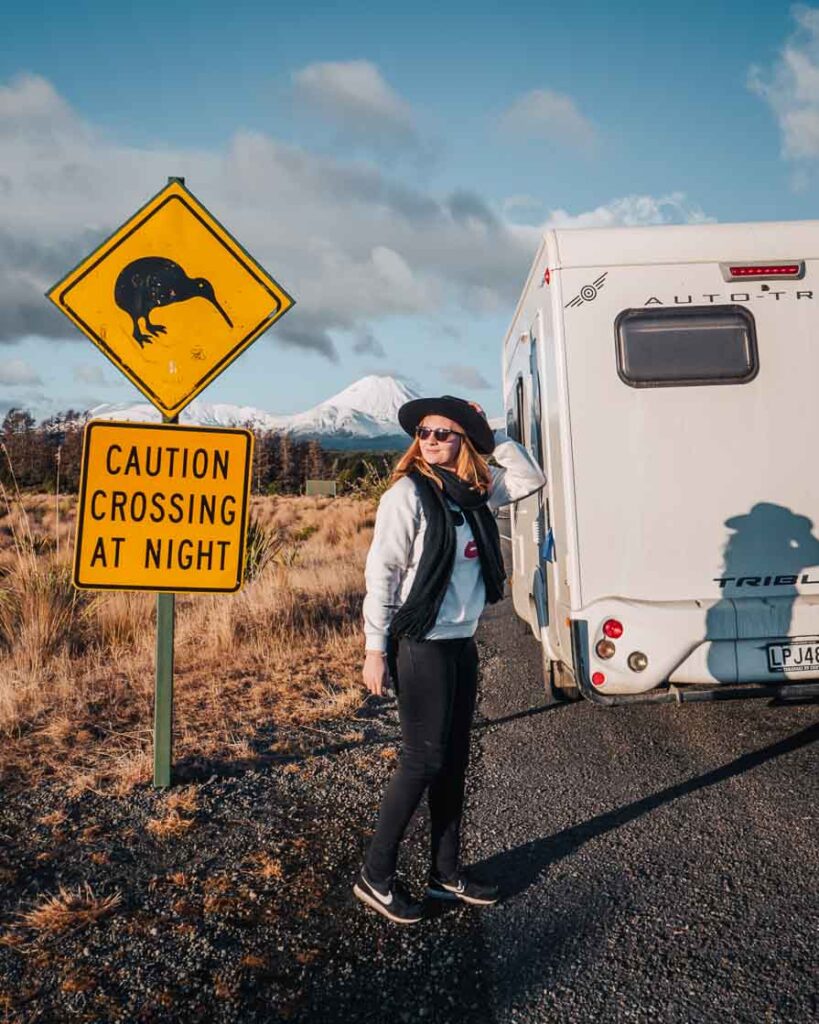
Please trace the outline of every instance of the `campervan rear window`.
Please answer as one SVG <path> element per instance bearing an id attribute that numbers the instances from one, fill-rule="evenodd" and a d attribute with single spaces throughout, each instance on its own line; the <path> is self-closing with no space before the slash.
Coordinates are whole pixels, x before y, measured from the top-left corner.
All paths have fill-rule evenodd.
<path id="1" fill-rule="evenodd" d="M 618 374 L 625 383 L 634 387 L 649 387 L 744 383 L 754 378 L 759 368 L 754 317 L 744 306 L 724 305 L 720 306 L 624 310 L 618 317 L 615 326 Z"/>

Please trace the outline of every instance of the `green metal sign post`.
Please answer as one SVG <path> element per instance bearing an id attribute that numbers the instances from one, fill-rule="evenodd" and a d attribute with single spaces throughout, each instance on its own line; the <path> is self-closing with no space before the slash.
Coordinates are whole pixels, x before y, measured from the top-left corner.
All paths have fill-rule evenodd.
<path id="1" fill-rule="evenodd" d="M 156 677 L 154 727 L 154 787 L 169 787 L 171 782 L 173 712 L 174 621 L 175 609 L 175 594 L 159 592 L 157 596 Z"/>
<path id="2" fill-rule="evenodd" d="M 174 657 L 175 593 L 158 592 L 157 596 L 155 705 L 154 714 L 154 778 L 153 783 L 155 787 L 169 787 L 171 783 L 173 724 L 173 681 Z M 170 417 L 163 415 L 163 423 L 178 423 L 178 416 Z"/>

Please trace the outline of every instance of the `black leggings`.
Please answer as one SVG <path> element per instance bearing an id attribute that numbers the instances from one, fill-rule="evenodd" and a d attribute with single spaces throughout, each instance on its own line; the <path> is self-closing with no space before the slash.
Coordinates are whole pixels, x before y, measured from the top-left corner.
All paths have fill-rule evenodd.
<path id="1" fill-rule="evenodd" d="M 388 883 L 395 871 L 399 843 L 424 793 L 427 788 L 431 819 L 431 865 L 436 874 L 446 880 L 453 878 L 457 872 L 466 769 L 469 755 L 469 737 L 476 699 L 478 659 L 477 646 L 473 636 L 453 639 L 414 641 L 402 637 L 398 644 L 397 669 L 399 714 L 402 736 L 402 753 L 383 796 L 376 830 L 365 859 L 367 873 L 374 883 Z"/>

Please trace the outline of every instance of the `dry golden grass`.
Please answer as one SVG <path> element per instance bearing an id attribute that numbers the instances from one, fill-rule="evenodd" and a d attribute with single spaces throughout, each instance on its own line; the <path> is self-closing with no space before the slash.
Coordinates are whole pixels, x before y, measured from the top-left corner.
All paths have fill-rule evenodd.
<path id="1" fill-rule="evenodd" d="M 95 922 L 112 913 L 121 904 L 122 896 L 119 892 L 103 897 L 95 896 L 90 886 L 86 884 L 70 889 L 60 886 L 56 894 L 45 897 L 31 909 L 19 915 L 19 926 L 39 935 L 54 935 L 77 930 Z"/>
<path id="2" fill-rule="evenodd" d="M 182 789 L 170 792 L 165 797 L 165 807 L 169 812 L 174 813 L 194 815 L 198 808 L 198 792 L 195 786 L 189 786 Z"/>
<path id="3" fill-rule="evenodd" d="M 262 850 L 248 856 L 248 871 L 253 875 L 266 880 L 280 880 L 283 876 L 283 868 L 280 860 L 273 857 L 265 851 Z"/>
<path id="4" fill-rule="evenodd" d="M 269 959 L 255 954 L 250 953 L 243 956 L 240 962 L 240 966 L 244 967 L 251 970 L 266 970 L 269 966 Z"/>
<path id="5" fill-rule="evenodd" d="M 374 503 L 347 498 L 271 496 L 252 499 L 252 516 L 269 544 L 254 573 L 237 594 L 177 595 L 175 636 L 174 759 L 177 765 L 221 762 L 241 766 L 295 750 L 288 737 L 296 725 L 302 730 L 321 720 L 349 715 L 361 702 L 363 568 L 374 522 Z M 58 534 L 54 496 L 1 494 L 0 505 L 0 783 L 28 785 L 46 776 L 64 781 L 74 791 L 123 792 L 152 777 L 152 726 L 155 656 L 155 594 L 76 592 L 70 581 L 76 500 L 61 498 Z M 170 807 L 155 829 L 184 829 L 191 816 Z"/>
<path id="6" fill-rule="evenodd" d="M 193 826 L 195 820 L 181 816 L 178 812 L 170 812 L 166 817 L 159 819 L 149 819 L 146 823 L 146 829 L 156 838 L 160 840 L 176 838 L 185 833 Z"/>
<path id="7" fill-rule="evenodd" d="M 89 972 L 81 971 L 74 973 L 69 973 L 64 979 L 60 987 L 62 992 L 71 994 L 78 993 L 85 993 L 91 991 L 97 987 L 98 982 L 95 976 Z"/>
<path id="8" fill-rule="evenodd" d="M 183 834 L 189 830 L 195 822 L 194 816 L 198 807 L 198 796 L 195 786 L 190 786 L 177 791 L 172 791 L 166 794 L 163 803 L 164 817 L 151 819 L 146 822 L 146 829 L 157 839 L 173 838 Z"/>
<path id="9" fill-rule="evenodd" d="M 49 826 L 58 826 L 66 822 L 68 816 L 64 810 L 58 809 L 37 819 L 38 823 Z"/>

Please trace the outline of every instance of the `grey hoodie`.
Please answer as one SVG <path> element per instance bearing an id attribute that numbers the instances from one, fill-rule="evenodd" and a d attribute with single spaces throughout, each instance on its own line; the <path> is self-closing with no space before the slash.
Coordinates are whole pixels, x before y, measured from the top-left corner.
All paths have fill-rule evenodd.
<path id="1" fill-rule="evenodd" d="M 366 594 L 363 606 L 364 628 L 367 651 L 385 651 L 390 621 L 410 591 L 422 550 L 426 521 L 415 485 L 409 477 L 402 477 L 383 494 L 378 506 L 373 536 L 365 565 Z M 426 635 L 425 639 L 442 639 L 473 636 L 485 603 L 485 592 L 475 540 L 466 518 L 456 528 L 456 551 L 452 574 L 434 626 Z M 541 488 L 546 482 L 545 476 L 536 462 L 523 446 L 501 434 L 492 455 L 500 467 L 490 467 L 492 478 L 488 506 L 493 510 L 521 499 Z M 451 509 L 458 506 L 447 499 Z"/>

